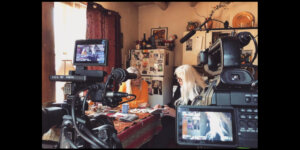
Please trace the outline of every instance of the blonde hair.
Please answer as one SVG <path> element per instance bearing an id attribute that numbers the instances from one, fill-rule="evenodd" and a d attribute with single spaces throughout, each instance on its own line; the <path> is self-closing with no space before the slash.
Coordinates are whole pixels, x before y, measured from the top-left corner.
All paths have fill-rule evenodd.
<path id="1" fill-rule="evenodd" d="M 128 94 L 132 94 L 131 81 L 133 80 L 129 79 L 125 82 L 126 84 L 126 91 Z M 134 73 L 138 75 L 136 76 L 140 76 L 141 75 L 138 69 L 134 67 L 129 67 L 128 69 L 127 67 L 127 71 L 130 73 Z M 141 89 L 141 85 L 140 83 L 139 89 Z"/>
<path id="2" fill-rule="evenodd" d="M 177 101 L 181 100 L 185 106 L 186 105 L 187 105 L 189 99 L 193 101 L 196 96 L 200 95 L 199 85 L 203 90 L 206 86 L 207 86 L 202 76 L 190 65 L 181 65 L 175 69 L 175 73 L 174 74 L 178 77 L 182 79 L 183 84 L 180 90 L 181 90 L 181 99 L 180 99 Z M 176 102 L 175 103 L 176 105 Z"/>
<path id="3" fill-rule="evenodd" d="M 225 116 L 226 115 L 221 112 L 207 112 L 207 115 L 209 115 L 208 119 L 209 121 L 210 130 L 207 134 L 206 136 L 208 140 L 213 140 L 216 136 L 218 133 L 222 142 L 223 141 L 229 140 L 225 138 L 225 135 L 229 135 L 227 136 L 232 137 L 232 133 L 231 122 L 229 118 Z M 227 127 L 226 129 L 225 125 L 226 123 Z"/>

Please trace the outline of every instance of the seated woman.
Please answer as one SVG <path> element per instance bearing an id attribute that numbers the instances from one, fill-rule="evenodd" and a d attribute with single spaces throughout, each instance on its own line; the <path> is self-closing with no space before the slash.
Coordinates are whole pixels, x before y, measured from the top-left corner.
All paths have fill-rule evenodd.
<path id="1" fill-rule="evenodd" d="M 141 75 L 138 69 L 134 67 L 130 67 L 126 70 L 130 73 L 134 73 L 137 74 L 137 78 L 135 79 L 129 79 L 125 82 L 123 82 L 119 89 L 119 92 L 125 92 L 129 94 L 133 94 L 136 95 L 136 99 L 132 101 L 128 102 L 130 109 L 141 107 L 149 107 L 148 98 L 148 84 L 146 81 L 142 80 Z M 132 97 L 125 97 L 127 98 L 122 98 L 122 102 L 132 99 Z"/>
<path id="2" fill-rule="evenodd" d="M 164 115 L 161 119 L 161 122 L 163 127 L 161 132 L 154 139 L 152 146 L 152 148 L 167 148 L 169 140 L 174 142 L 172 143 L 176 143 L 175 137 L 176 137 L 175 119 L 176 119 L 176 107 L 180 105 L 201 105 L 201 101 L 198 97 L 204 88 L 207 86 L 202 76 L 190 65 L 181 65 L 175 69 L 175 74 L 177 78 L 177 80 L 180 86 L 180 97 L 172 104 L 174 105 L 170 104 L 164 106 L 164 112 L 163 110 Z M 153 108 L 160 108 L 163 106 L 157 105 Z"/>

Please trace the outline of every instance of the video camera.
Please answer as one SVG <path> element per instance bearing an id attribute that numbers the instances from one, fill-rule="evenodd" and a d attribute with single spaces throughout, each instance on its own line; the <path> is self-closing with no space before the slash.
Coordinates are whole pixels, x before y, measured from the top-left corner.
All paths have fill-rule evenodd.
<path id="1" fill-rule="evenodd" d="M 208 48 L 198 54 L 198 65 L 203 66 L 205 71 L 213 76 L 208 85 L 203 91 L 200 96 L 201 102 L 201 106 L 181 106 L 177 107 L 177 143 L 181 145 L 189 145 L 209 147 L 227 147 L 232 148 L 237 147 L 258 148 L 258 89 L 257 85 L 258 81 L 254 79 L 253 75 L 247 70 L 242 68 L 249 67 L 256 68 L 258 67 L 252 64 L 257 55 L 257 44 L 255 38 L 248 32 L 242 32 L 229 36 L 220 38 Z M 255 55 L 252 61 L 247 64 L 241 64 L 241 49 L 248 44 L 252 38 L 255 45 Z M 181 39 L 182 43 L 192 36 L 196 32 L 194 31 Z"/>
<path id="2" fill-rule="evenodd" d="M 77 40 L 75 44 L 74 59 L 74 65 L 76 65 L 76 71 L 69 71 L 69 75 L 50 75 L 50 81 L 58 81 L 67 82 L 64 88 L 68 98 L 62 103 L 57 103 L 53 104 L 53 107 L 42 108 L 43 134 L 55 125 L 60 126 L 61 130 L 60 138 L 58 143 L 51 146 L 54 146 L 52 147 L 65 148 L 123 148 L 117 136 L 117 132 L 114 127 L 113 121 L 108 117 L 104 115 L 100 115 L 92 117 L 88 117 L 84 111 L 88 109 L 87 98 L 95 102 L 100 102 L 105 106 L 115 107 L 123 103 L 131 101 L 135 99 L 135 95 L 119 92 L 112 91 L 113 85 L 113 80 L 117 83 L 125 82 L 128 79 L 134 79 L 138 76 L 136 74 L 128 73 L 125 69 L 117 68 L 112 70 L 105 83 L 102 81 L 107 72 L 96 70 L 87 70 L 87 66 L 107 66 L 108 40 L 102 39 L 91 39 L 89 40 Z M 126 97 L 131 95 L 133 99 L 121 103 L 122 97 Z M 80 97 L 79 93 L 84 91 L 88 91 L 87 92 L 84 98 Z M 43 144 L 45 147 L 50 145 Z"/>

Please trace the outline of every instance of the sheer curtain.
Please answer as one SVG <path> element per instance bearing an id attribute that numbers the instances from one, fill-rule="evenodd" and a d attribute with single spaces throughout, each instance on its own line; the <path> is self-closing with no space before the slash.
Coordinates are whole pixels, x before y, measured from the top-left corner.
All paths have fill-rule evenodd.
<path id="1" fill-rule="evenodd" d="M 64 60 L 73 60 L 74 49 L 75 45 L 75 41 L 81 39 L 86 39 L 86 5 L 79 2 L 54 2 L 54 31 L 55 53 L 55 69 L 57 74 L 59 69 L 62 64 Z M 56 82 L 56 102 L 61 102 L 64 100 L 63 89 L 65 82 Z"/>

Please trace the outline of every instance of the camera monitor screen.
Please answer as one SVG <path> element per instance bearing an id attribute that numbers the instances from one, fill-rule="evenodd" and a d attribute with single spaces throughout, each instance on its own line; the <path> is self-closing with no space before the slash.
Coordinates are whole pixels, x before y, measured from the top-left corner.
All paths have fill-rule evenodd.
<path id="1" fill-rule="evenodd" d="M 74 61 L 74 65 L 89 66 L 106 66 L 107 64 L 108 43 L 108 40 L 100 39 L 90 39 L 88 40 L 77 40 L 75 44 Z"/>
<path id="2" fill-rule="evenodd" d="M 234 147 L 236 146 L 236 137 L 234 118 L 234 109 L 228 107 L 206 106 L 179 106 L 177 109 L 177 143 L 181 145 L 209 146 L 213 146 Z"/>

